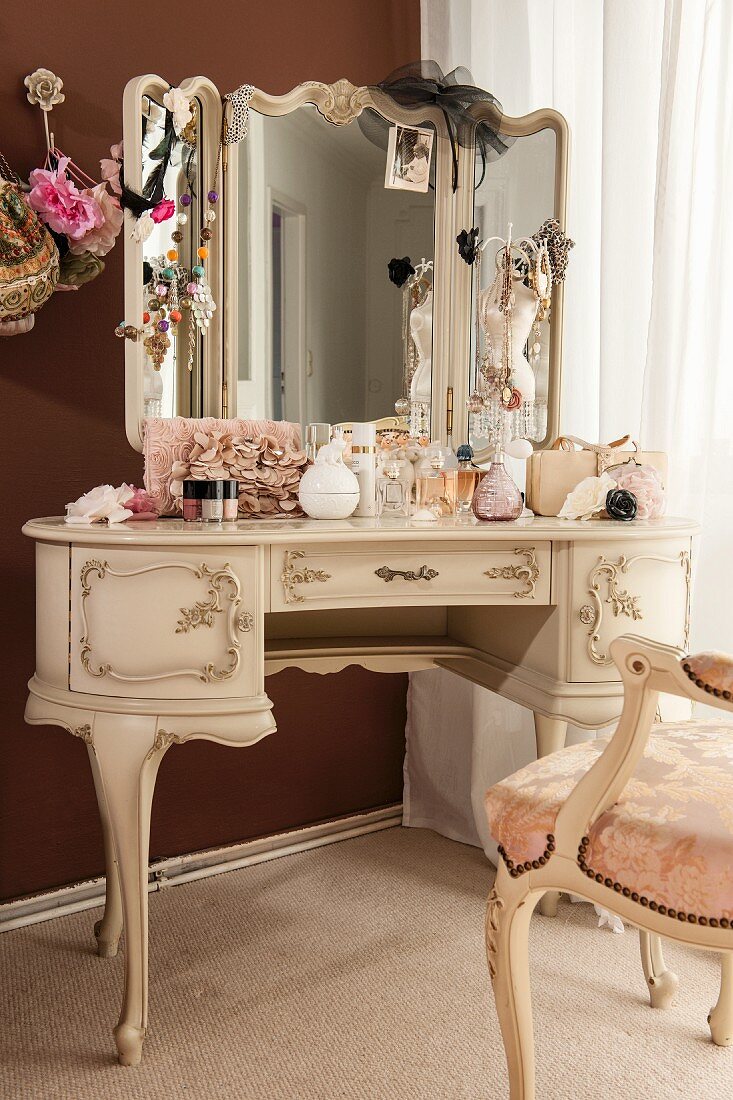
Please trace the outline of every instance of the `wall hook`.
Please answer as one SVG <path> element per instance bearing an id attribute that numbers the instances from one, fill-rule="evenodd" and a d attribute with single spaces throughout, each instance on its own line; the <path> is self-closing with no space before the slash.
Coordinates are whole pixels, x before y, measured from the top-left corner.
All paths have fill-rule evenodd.
<path id="1" fill-rule="evenodd" d="M 27 99 L 31 105 L 37 105 L 42 109 L 46 136 L 47 149 L 51 152 L 54 147 L 54 135 L 49 132 L 48 117 L 53 107 L 64 102 L 63 83 L 62 79 L 48 69 L 40 68 L 24 78 L 24 84 L 28 90 Z"/>

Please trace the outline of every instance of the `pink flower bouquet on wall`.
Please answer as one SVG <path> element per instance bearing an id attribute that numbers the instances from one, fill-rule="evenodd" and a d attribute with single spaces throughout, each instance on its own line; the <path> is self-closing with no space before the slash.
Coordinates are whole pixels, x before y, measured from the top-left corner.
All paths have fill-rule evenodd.
<path id="1" fill-rule="evenodd" d="M 27 201 L 54 236 L 60 253 L 60 277 L 58 289 L 75 289 L 97 276 L 105 268 L 102 259 L 113 247 L 122 227 L 123 213 L 118 197 L 108 191 L 106 182 L 97 183 L 83 172 L 66 156 L 55 148 L 48 151 L 45 166 L 30 173 Z"/>

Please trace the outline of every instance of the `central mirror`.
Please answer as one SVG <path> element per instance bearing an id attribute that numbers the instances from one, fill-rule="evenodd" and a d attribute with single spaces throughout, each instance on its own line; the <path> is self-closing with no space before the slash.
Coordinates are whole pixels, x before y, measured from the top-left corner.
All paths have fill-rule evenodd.
<path id="1" fill-rule="evenodd" d="M 397 117 L 411 114 L 383 98 L 382 111 L 367 103 L 372 90 L 347 87 L 340 100 L 327 85 L 302 85 L 287 97 L 270 97 L 255 91 L 249 110 L 249 133 L 233 153 L 237 160 L 237 408 L 239 417 L 334 424 L 409 416 L 412 429 L 429 436 L 435 336 L 433 305 L 436 293 L 436 196 L 442 192 L 438 155 L 440 119 L 410 119 L 410 125 L 399 125 Z"/>

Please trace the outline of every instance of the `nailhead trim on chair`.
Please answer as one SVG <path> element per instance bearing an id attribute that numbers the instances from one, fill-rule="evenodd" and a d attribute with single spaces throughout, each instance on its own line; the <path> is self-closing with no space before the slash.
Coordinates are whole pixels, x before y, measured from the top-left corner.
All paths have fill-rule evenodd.
<path id="1" fill-rule="evenodd" d="M 498 851 L 504 862 L 511 876 L 515 878 L 533 869 L 538 869 L 547 863 L 555 849 L 555 840 L 554 835 L 548 833 L 546 847 L 542 855 L 533 861 L 526 861 L 522 863 L 516 864 L 510 859 L 502 845 L 498 845 Z"/>
<path id="2" fill-rule="evenodd" d="M 694 683 L 697 687 L 702 689 L 706 692 L 718 697 L 730 702 L 733 698 L 733 693 L 728 690 L 724 690 L 714 687 L 698 677 L 689 662 L 682 665 L 683 670 Z"/>
<path id="3" fill-rule="evenodd" d="M 733 927 L 733 922 L 727 918 L 710 918 L 703 916 L 699 916 L 670 908 L 634 891 L 607 877 L 589 867 L 585 859 L 590 840 L 589 836 L 584 836 L 581 841 L 578 852 L 578 864 L 582 872 L 588 877 L 646 908 L 682 922 L 726 929 Z"/>

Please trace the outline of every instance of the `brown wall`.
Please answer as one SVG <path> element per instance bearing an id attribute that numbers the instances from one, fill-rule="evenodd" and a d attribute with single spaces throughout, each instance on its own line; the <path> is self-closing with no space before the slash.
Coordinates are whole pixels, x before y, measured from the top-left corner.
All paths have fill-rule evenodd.
<path id="1" fill-rule="evenodd" d="M 117 244 L 100 279 L 77 292 L 57 296 L 42 310 L 32 333 L 0 341 L 0 402 L 4 430 L 3 521 L 1 526 L 3 679 L 0 695 L 0 900 L 101 873 L 101 838 L 84 746 L 58 728 L 24 726 L 25 684 L 33 669 L 34 591 L 32 544 L 19 534 L 23 519 L 62 512 L 65 503 L 99 482 L 140 481 L 141 459 L 128 445 L 124 431 L 123 351 L 112 331 L 123 310 L 122 247 Z M 63 77 L 67 101 L 51 116 L 58 145 L 94 176 L 100 158 L 121 135 L 121 94 L 128 78 L 151 71 L 174 83 L 203 72 L 224 92 L 246 81 L 278 94 L 309 78 L 331 82 L 345 75 L 356 85 L 376 82 L 397 66 L 419 57 L 419 0 L 220 0 L 214 4 L 184 0 L 162 7 L 134 0 L 121 4 L 66 0 L 60 7 L 43 9 L 30 23 L 19 18 L 17 8 L 0 11 L 0 149 L 21 175 L 38 166 L 43 154 L 42 119 L 25 99 L 22 77 L 42 65 Z M 223 844 L 399 800 L 405 714 L 405 676 L 383 676 L 353 668 L 324 679 L 293 670 L 268 679 L 267 690 L 274 702 L 279 731 L 251 749 L 238 751 L 196 742 L 170 751 L 162 764 L 154 807 L 151 854 L 168 855 Z"/>

